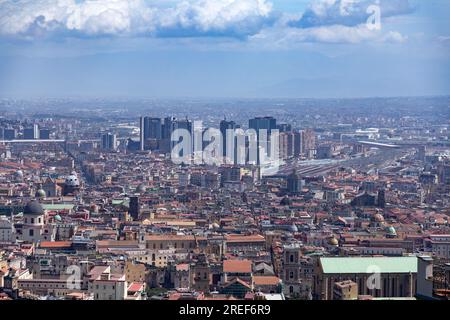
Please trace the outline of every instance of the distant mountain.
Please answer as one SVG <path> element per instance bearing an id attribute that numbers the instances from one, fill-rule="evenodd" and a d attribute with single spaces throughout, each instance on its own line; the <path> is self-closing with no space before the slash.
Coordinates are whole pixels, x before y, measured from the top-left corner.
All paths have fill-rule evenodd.
<path id="1" fill-rule="evenodd" d="M 259 88 L 250 93 L 248 95 L 263 98 L 275 97 L 296 98 L 336 98 L 369 97 L 384 97 L 389 96 L 393 97 L 406 96 L 417 96 L 442 95 L 447 93 L 440 90 L 440 88 L 435 88 L 436 91 L 431 93 L 427 90 L 421 85 L 423 79 L 412 78 L 407 80 L 403 79 L 395 75 L 387 76 L 382 79 L 361 74 L 358 81 L 349 82 L 342 80 L 337 77 L 305 78 L 295 78 L 276 83 L 272 85 Z M 402 88 L 398 89 L 400 83 Z"/>

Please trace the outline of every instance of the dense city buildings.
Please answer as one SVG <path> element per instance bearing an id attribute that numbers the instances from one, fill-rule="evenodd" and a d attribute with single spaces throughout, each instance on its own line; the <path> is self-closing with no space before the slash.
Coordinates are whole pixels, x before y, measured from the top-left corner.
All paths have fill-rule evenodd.
<path id="1" fill-rule="evenodd" d="M 397 299 L 448 299 L 450 271 L 449 179 L 450 137 L 448 119 L 438 115 L 447 110 L 447 97 L 413 101 L 407 114 L 394 113 L 385 102 L 380 113 L 361 108 L 361 104 L 371 106 L 373 101 L 352 101 L 355 109 L 343 109 L 334 117 L 313 116 L 320 110 L 327 115 L 328 107 L 339 108 L 333 101 L 318 100 L 324 107 L 317 109 L 305 107 L 298 114 L 296 110 L 303 101 L 286 101 L 284 111 L 267 116 L 272 108 L 253 107 L 252 101 L 241 102 L 247 111 L 241 115 L 213 113 L 202 119 L 208 106 L 180 104 L 183 108 L 162 111 L 158 106 L 113 112 L 114 107 L 85 113 L 61 107 L 45 110 L 30 103 L 26 120 L 9 109 L 1 120 L 3 138 L 0 143 L 0 296 L 5 299 L 152 300 L 370 300 Z M 238 145 L 237 130 L 262 129 L 277 135 L 256 135 L 258 144 L 275 144 L 274 136 L 278 138 L 280 166 L 270 174 L 263 170 L 263 162 L 250 162 L 251 136 L 247 136 L 243 145 Z M 189 148 L 182 151 L 184 159 L 197 158 L 216 140 L 204 139 L 210 127 L 220 133 L 218 153 L 225 161 L 212 163 L 189 161 L 177 163 L 171 150 L 183 140 L 175 135 L 177 129 L 203 137 L 199 146 L 189 141 Z M 435 115 L 422 115 L 414 111 L 423 104 L 436 106 Z M 238 163 L 234 155 L 239 147 L 246 156 L 246 163 Z M 44 111 L 53 118 L 39 116 Z"/>
<path id="2" fill-rule="evenodd" d="M 450 1 L 381 0 L 0 0 L 0 302 L 2 318 L 52 316 L 65 317 L 73 309 L 84 317 L 99 313 L 101 318 L 153 317 L 176 319 L 221 319 L 238 318 L 285 319 L 311 313 L 361 317 L 373 312 L 391 316 L 390 305 L 404 319 L 423 306 L 419 299 L 433 302 L 427 310 L 436 315 L 441 304 L 446 315 L 450 291 Z M 351 301 L 348 308 L 326 307 Z"/>

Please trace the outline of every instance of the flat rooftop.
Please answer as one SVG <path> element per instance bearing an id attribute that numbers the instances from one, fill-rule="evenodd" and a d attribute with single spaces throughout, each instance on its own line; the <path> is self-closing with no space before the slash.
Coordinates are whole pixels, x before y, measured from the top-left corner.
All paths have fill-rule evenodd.
<path id="1" fill-rule="evenodd" d="M 384 273 L 417 273 L 418 258 L 414 256 L 412 257 L 324 257 L 320 258 L 320 263 L 325 274 L 349 274 L 360 273 L 358 274 L 367 273 L 372 274 L 377 272 Z"/>

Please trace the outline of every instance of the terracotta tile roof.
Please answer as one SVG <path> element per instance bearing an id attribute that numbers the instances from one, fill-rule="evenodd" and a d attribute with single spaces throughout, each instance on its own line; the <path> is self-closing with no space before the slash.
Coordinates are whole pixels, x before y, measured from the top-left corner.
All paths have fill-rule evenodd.
<path id="1" fill-rule="evenodd" d="M 251 242 L 260 241 L 265 242 L 265 240 L 264 236 L 260 235 L 247 235 L 249 236 L 243 235 L 226 235 L 225 237 L 227 242 L 229 243 L 238 242 Z"/>
<path id="2" fill-rule="evenodd" d="M 70 248 L 72 245 L 72 241 L 55 241 L 53 242 L 49 241 L 45 241 L 40 243 L 40 248 Z"/>
<path id="3" fill-rule="evenodd" d="M 251 289 L 251 286 L 246 282 L 239 278 L 235 278 L 234 280 L 228 283 L 223 287 L 226 288 L 230 286 L 235 283 L 238 283 L 250 289 Z"/>
<path id="4" fill-rule="evenodd" d="M 177 264 L 176 266 L 176 270 L 179 271 L 188 271 L 190 266 L 188 265 L 190 264 L 184 263 L 182 264 Z"/>
<path id="5" fill-rule="evenodd" d="M 127 291 L 130 292 L 138 292 L 143 290 L 144 285 L 142 283 L 134 282 L 128 287 Z"/>
<path id="6" fill-rule="evenodd" d="M 95 266 L 90 270 L 88 275 L 92 277 L 90 278 L 96 278 L 100 275 L 108 270 L 110 270 L 110 267 L 108 266 Z"/>
<path id="7" fill-rule="evenodd" d="M 251 273 L 252 271 L 252 261 L 248 260 L 225 260 L 223 263 L 223 272 L 230 273 Z"/>
<path id="8" fill-rule="evenodd" d="M 253 283 L 256 285 L 278 285 L 280 282 L 280 278 L 279 278 L 275 276 L 254 276 L 253 279 Z"/>

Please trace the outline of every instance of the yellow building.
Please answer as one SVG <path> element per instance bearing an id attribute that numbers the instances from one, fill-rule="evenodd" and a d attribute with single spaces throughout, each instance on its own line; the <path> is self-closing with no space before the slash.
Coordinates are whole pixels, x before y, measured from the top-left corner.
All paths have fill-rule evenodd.
<path id="1" fill-rule="evenodd" d="M 146 276 L 146 270 L 145 265 L 141 263 L 137 263 L 133 261 L 127 261 L 125 265 L 125 276 L 126 280 L 128 283 L 137 282 L 145 282 Z"/>
<path id="2" fill-rule="evenodd" d="M 334 300 L 356 300 L 358 297 L 358 287 L 356 283 L 350 280 L 340 282 L 336 282 L 334 286 Z"/>
<path id="3" fill-rule="evenodd" d="M 162 250 L 171 249 L 191 251 L 196 248 L 199 247 L 205 248 L 208 240 L 204 237 L 198 237 L 191 235 L 149 235 L 145 237 L 146 248 L 152 250 Z"/>

